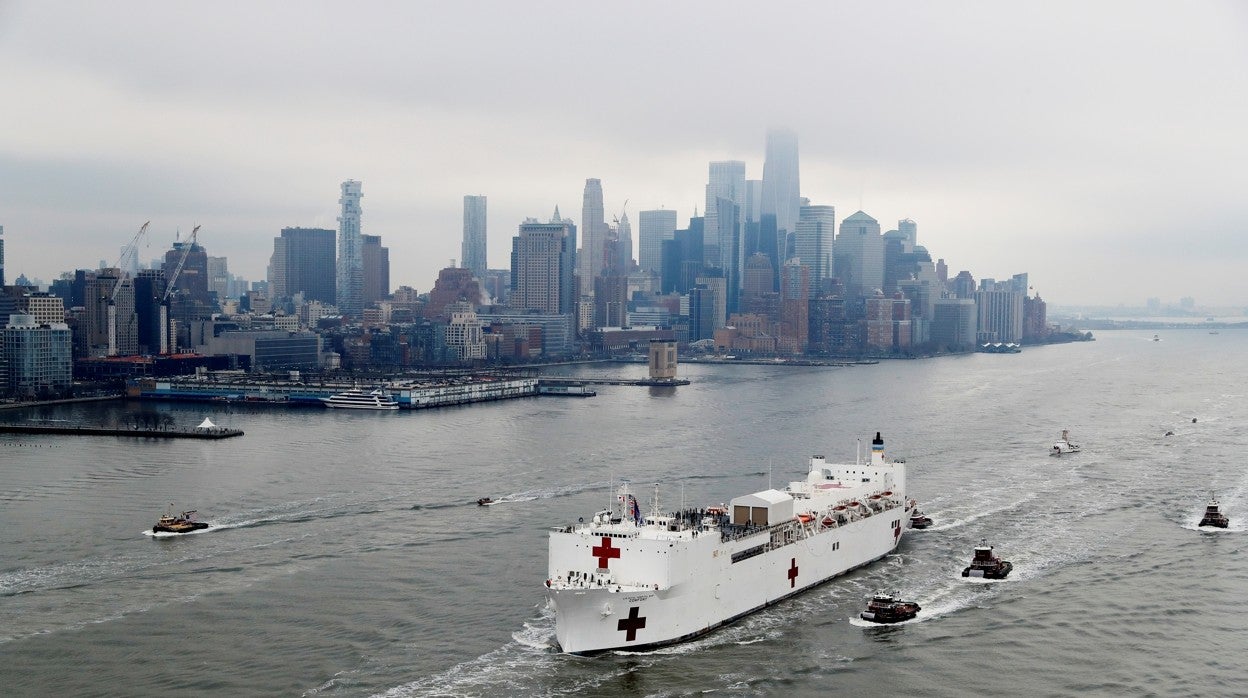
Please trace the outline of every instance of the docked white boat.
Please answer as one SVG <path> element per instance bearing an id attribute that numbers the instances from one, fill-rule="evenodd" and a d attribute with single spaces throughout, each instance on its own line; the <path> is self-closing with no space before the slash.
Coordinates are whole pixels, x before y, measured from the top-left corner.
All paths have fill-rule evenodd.
<path id="1" fill-rule="evenodd" d="M 1081 446 L 1070 441 L 1069 438 L 1068 430 L 1063 430 L 1060 439 L 1053 444 L 1050 454 L 1054 456 L 1059 456 L 1067 454 L 1076 453 L 1081 450 Z"/>
<path id="2" fill-rule="evenodd" d="M 650 515 L 641 516 L 636 498 L 623 487 L 612 510 L 599 511 L 589 522 L 555 528 L 550 534 L 546 594 L 556 616 L 556 641 L 564 652 L 583 654 L 615 649 L 646 649 L 690 639 L 875 560 L 896 549 L 916 504 L 905 497 L 906 464 L 885 459 L 883 439 L 876 433 L 869 462 L 840 465 L 828 464 L 822 456 L 812 456 L 806 479 L 789 483 L 785 490 L 769 489 L 735 498 L 726 506 L 686 509 L 661 515 L 656 490 Z"/>
<path id="3" fill-rule="evenodd" d="M 379 389 L 368 392 L 358 389 L 354 389 L 332 395 L 327 398 L 319 398 L 327 407 L 336 408 L 379 410 L 399 410 L 399 404 L 386 392 Z"/>

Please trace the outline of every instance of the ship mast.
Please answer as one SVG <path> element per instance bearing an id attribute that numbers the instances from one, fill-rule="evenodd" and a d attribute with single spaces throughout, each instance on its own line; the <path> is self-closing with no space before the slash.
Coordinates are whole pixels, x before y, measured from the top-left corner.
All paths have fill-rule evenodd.
<path id="1" fill-rule="evenodd" d="M 654 493 L 652 503 L 652 509 L 651 513 L 652 517 L 657 517 L 661 515 L 660 509 L 659 490 L 659 484 L 655 482 L 654 489 Z"/>

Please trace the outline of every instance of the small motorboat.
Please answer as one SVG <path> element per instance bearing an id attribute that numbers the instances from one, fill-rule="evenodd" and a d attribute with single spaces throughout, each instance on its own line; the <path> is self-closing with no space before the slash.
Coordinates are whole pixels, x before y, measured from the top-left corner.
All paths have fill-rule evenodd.
<path id="1" fill-rule="evenodd" d="M 1052 446 L 1051 455 L 1059 457 L 1064 454 L 1076 453 L 1081 450 L 1080 445 L 1073 443 L 1069 440 L 1069 431 L 1064 429 L 1061 436 L 1060 440 L 1056 441 Z"/>
<path id="2" fill-rule="evenodd" d="M 962 571 L 962 576 L 989 579 L 1005 579 L 1014 568 L 1011 562 L 1002 560 L 993 553 L 993 547 L 987 544 L 985 540 L 981 540 L 981 544 L 975 548 L 973 558 L 969 566 Z"/>
<path id="3" fill-rule="evenodd" d="M 1218 500 L 1212 495 L 1208 503 L 1203 517 L 1197 526 L 1202 527 L 1209 527 L 1228 528 L 1228 519 L 1224 514 L 1220 512 L 1220 506 Z"/>
<path id="4" fill-rule="evenodd" d="M 929 527 L 933 524 L 933 519 L 918 509 L 914 509 L 910 518 L 910 527 L 914 529 L 925 529 Z"/>
<path id="5" fill-rule="evenodd" d="M 885 593 L 876 593 L 868 603 L 867 609 L 860 614 L 861 620 L 884 624 L 897 623 L 913 619 L 921 609 L 920 605 L 911 601 L 904 601 L 891 594 Z"/>
<path id="6" fill-rule="evenodd" d="M 496 502 L 489 497 L 482 497 L 477 500 L 477 506 L 487 506 L 491 505 Z"/>
<path id="7" fill-rule="evenodd" d="M 160 517 L 157 524 L 153 528 L 153 533 L 187 533 L 208 528 L 209 524 L 205 522 L 195 520 L 196 510 L 190 510 L 176 515 L 171 512 L 165 514 Z"/>

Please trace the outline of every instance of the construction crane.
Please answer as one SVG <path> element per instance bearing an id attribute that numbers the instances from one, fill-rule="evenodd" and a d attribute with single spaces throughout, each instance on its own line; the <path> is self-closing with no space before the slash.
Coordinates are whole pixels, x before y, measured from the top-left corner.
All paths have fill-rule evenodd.
<path id="1" fill-rule="evenodd" d="M 200 225 L 196 225 L 193 229 L 188 242 L 184 243 L 179 261 L 170 277 L 166 283 L 167 288 L 160 304 L 160 322 L 161 332 L 160 355 L 172 353 L 171 349 L 176 351 L 176 337 L 169 316 L 169 300 L 176 288 L 176 282 L 182 271 L 191 251 L 195 244 Z"/>
<path id="2" fill-rule="evenodd" d="M 197 238 L 197 233 L 201 226 L 196 225 L 193 229 L 188 242 L 184 245 L 179 261 L 167 282 L 167 288 L 165 294 L 162 299 L 162 303 L 168 301 L 174 290 L 176 282 L 188 258 L 190 252 L 194 246 Z"/>
<path id="3" fill-rule="evenodd" d="M 118 335 L 116 301 L 117 296 L 124 281 L 128 276 L 128 271 L 122 268 L 122 263 L 136 253 L 138 244 L 150 225 L 150 221 L 146 221 L 141 227 L 134 237 L 123 249 L 117 262 L 114 266 L 117 270 L 117 278 L 109 297 L 107 310 L 108 318 L 108 356 L 116 356 L 118 352 Z"/>

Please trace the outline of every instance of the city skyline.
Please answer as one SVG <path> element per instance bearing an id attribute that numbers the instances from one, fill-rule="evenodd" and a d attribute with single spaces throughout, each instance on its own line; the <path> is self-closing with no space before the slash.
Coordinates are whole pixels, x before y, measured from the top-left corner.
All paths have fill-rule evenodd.
<path id="1" fill-rule="evenodd" d="M 488 195 L 492 226 L 505 232 L 560 205 L 573 221 L 586 178 L 602 180 L 605 211 L 674 209 L 681 229 L 704 204 L 708 162 L 743 160 L 748 180 L 762 179 L 767 129 L 788 128 L 799 141 L 801 194 L 813 202 L 887 221 L 911 218 L 924 228 L 923 244 L 956 272 L 1000 278 L 1025 270 L 1051 304 L 1143 304 L 1150 296 L 1219 306 L 1248 303 L 1248 281 L 1238 274 L 1248 250 L 1236 234 L 1248 216 L 1240 197 L 1248 99 L 1239 81 L 1248 14 L 1233 2 L 1178 6 L 1154 3 L 1004 7 L 975 3 L 921 7 L 851 3 L 770 13 L 706 13 L 706 6 L 645 4 L 587 15 L 571 4 L 529 9 L 500 4 L 487 22 L 473 9 L 437 7 L 438 31 L 415 42 L 402 39 L 428 7 L 379 4 L 352 10 L 360 27 L 331 55 L 296 50 L 305 36 L 330 31 L 340 18 L 336 6 L 311 3 L 295 17 L 273 8 L 245 8 L 238 13 L 134 3 L 121 13 L 91 5 L 8 4 L 0 13 L 9 128 L 0 137 L 0 196 L 7 281 L 23 274 L 50 282 L 58 273 L 112 259 L 144 220 L 154 221 L 142 261 L 199 223 L 201 244 L 240 277 L 263 280 L 274 237 L 285 227 L 335 228 L 337 184 L 353 178 L 369 186 L 368 234 L 382 235 L 391 251 L 391 284 L 429 290 L 439 269 L 461 256 L 463 195 Z M 643 40 L 653 55 L 602 55 L 587 49 L 605 40 L 619 46 Z M 559 50 L 528 51 L 530 37 L 553 28 L 563 40 Z M 507 259 L 510 234 L 489 240 L 489 259 Z M 724 39 L 700 54 L 687 47 L 704 31 Z M 571 85 L 598 86 L 603 97 L 570 101 Z M 832 42 L 807 42 L 827 26 L 843 27 Z M 458 64 L 434 59 L 444 55 L 474 56 Z M 1173 42 L 1174 35 L 1201 36 L 1201 42 Z M 645 98 L 609 96 L 622 89 Z"/>

